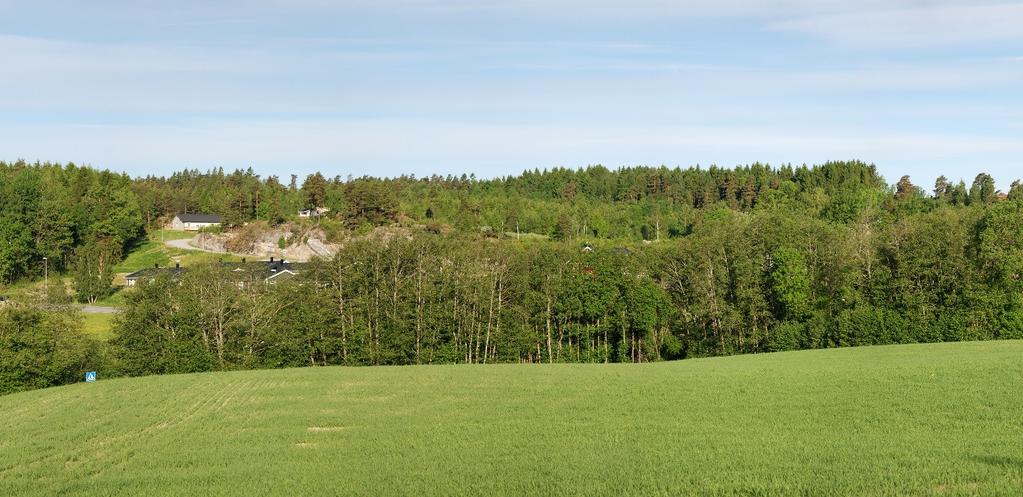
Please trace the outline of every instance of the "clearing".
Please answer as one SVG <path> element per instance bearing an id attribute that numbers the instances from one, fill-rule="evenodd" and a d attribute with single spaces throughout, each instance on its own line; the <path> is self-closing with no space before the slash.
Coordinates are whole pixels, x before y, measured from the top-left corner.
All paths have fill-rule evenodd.
<path id="1" fill-rule="evenodd" d="M 228 261 L 240 260 L 239 256 L 224 254 L 202 250 L 187 243 L 196 233 L 166 230 L 162 233 L 165 240 L 161 241 L 161 235 L 159 231 L 150 234 L 149 239 L 138 244 L 114 269 L 116 273 L 129 273 L 140 269 L 153 267 L 156 263 L 165 268 L 179 262 L 183 266 L 189 267 L 196 264 L 216 262 L 221 260 Z"/>
<path id="2" fill-rule="evenodd" d="M 1023 494 L 1023 340 L 835 349 L 631 365 L 522 365 L 317 368 L 200 374 L 109 380 L 61 387 L 0 397 L 0 495 L 229 495 L 526 495 L 1017 496 Z"/>

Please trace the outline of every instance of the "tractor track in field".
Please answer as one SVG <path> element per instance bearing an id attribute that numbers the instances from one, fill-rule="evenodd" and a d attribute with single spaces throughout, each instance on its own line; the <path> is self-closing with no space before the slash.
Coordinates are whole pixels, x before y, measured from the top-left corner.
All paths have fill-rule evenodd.
<path id="1" fill-rule="evenodd" d="M 21 464 L 0 468 L 0 477 L 20 468 L 31 468 L 49 463 L 58 464 L 65 468 L 72 468 L 78 466 L 73 462 L 82 462 L 89 460 L 93 463 L 104 463 L 97 471 L 88 472 L 90 477 L 94 477 L 115 466 L 121 466 L 133 457 L 132 449 L 123 442 L 139 440 L 160 432 L 174 428 L 196 418 L 222 411 L 242 392 L 249 393 L 260 385 L 259 381 L 238 379 L 210 392 L 199 393 L 200 397 L 187 407 L 168 417 L 156 420 L 143 427 L 111 437 L 94 436 L 78 444 L 73 454 L 62 454 L 58 453 L 46 454 Z M 130 454 L 125 457 L 121 457 L 126 451 Z M 64 459 L 62 464 L 59 459 Z"/>

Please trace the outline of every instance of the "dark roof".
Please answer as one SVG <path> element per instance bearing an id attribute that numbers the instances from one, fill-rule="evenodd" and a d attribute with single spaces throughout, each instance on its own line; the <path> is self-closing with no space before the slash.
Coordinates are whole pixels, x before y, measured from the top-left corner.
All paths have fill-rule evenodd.
<path id="1" fill-rule="evenodd" d="M 175 215 L 181 222 L 202 223 L 222 223 L 222 216 L 213 214 L 193 214 L 184 213 Z"/>
<path id="2" fill-rule="evenodd" d="M 294 263 L 278 260 L 271 261 L 229 262 L 223 262 L 219 265 L 224 268 L 234 280 L 241 281 L 260 279 L 265 280 L 285 272 L 296 274 L 308 268 L 309 263 Z M 164 268 L 150 267 L 133 272 L 125 276 L 125 280 L 154 279 L 161 274 L 168 274 L 173 278 L 179 278 L 187 269 L 182 267 Z"/>
<path id="3" fill-rule="evenodd" d="M 174 278 L 180 276 L 186 269 L 179 267 L 175 267 L 173 268 L 145 268 L 131 273 L 125 276 L 126 281 L 127 280 L 147 278 L 154 279 L 161 274 L 167 274 Z"/>
<path id="4" fill-rule="evenodd" d="M 226 262 L 221 265 L 238 279 L 253 278 L 265 279 L 270 278 L 282 272 L 286 271 L 297 273 L 303 270 L 307 264 L 303 263 L 294 263 L 278 260 L 271 261 L 235 262 Z"/>

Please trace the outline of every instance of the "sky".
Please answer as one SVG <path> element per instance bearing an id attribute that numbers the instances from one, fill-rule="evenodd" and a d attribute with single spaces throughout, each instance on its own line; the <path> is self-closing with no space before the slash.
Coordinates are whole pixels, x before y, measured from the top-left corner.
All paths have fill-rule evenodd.
<path id="1" fill-rule="evenodd" d="M 730 166 L 754 162 L 808 164 L 852 158 L 874 163 L 892 184 L 905 173 L 927 188 L 939 174 L 970 182 L 979 171 L 992 174 L 1003 189 L 1023 174 L 1023 1 L 823 0 L 612 1 L 608 0 L 314 0 L 77 2 L 0 0 L 0 159 L 74 162 L 141 175 L 164 175 L 183 168 L 251 168 L 264 175 L 306 174 L 318 170 L 329 176 L 462 174 L 497 177 L 535 168 L 633 165 Z"/>

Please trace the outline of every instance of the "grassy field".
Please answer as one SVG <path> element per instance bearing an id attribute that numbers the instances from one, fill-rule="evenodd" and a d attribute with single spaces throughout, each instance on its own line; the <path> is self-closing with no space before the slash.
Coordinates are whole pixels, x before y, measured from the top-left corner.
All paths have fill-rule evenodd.
<path id="1" fill-rule="evenodd" d="M 103 341 L 109 340 L 112 336 L 113 319 L 115 315 L 110 313 L 83 313 L 84 322 L 83 325 L 83 330 L 86 334 Z"/>
<path id="2" fill-rule="evenodd" d="M 636 365 L 517 365 L 291 369 L 109 380 L 0 397 L 0 495 L 227 495 L 510 495 L 1013 496 L 1023 495 L 1023 341 L 836 349 Z"/>
<path id="3" fill-rule="evenodd" d="M 194 238 L 198 233 L 194 231 L 185 231 L 165 229 L 163 230 L 157 230 L 150 233 L 150 238 L 154 240 L 164 240 L 187 239 Z"/>
<path id="4" fill-rule="evenodd" d="M 228 261 L 239 261 L 240 257 L 228 254 L 222 254 L 182 249 L 168 246 L 160 240 L 158 231 L 150 239 L 140 244 L 131 251 L 124 260 L 115 267 L 115 273 L 129 273 L 140 269 L 152 267 L 157 263 L 162 267 L 168 267 L 177 262 L 186 267 L 205 262 Z M 195 233 L 175 232 L 167 230 L 167 240 L 173 239 L 190 238 Z"/>

